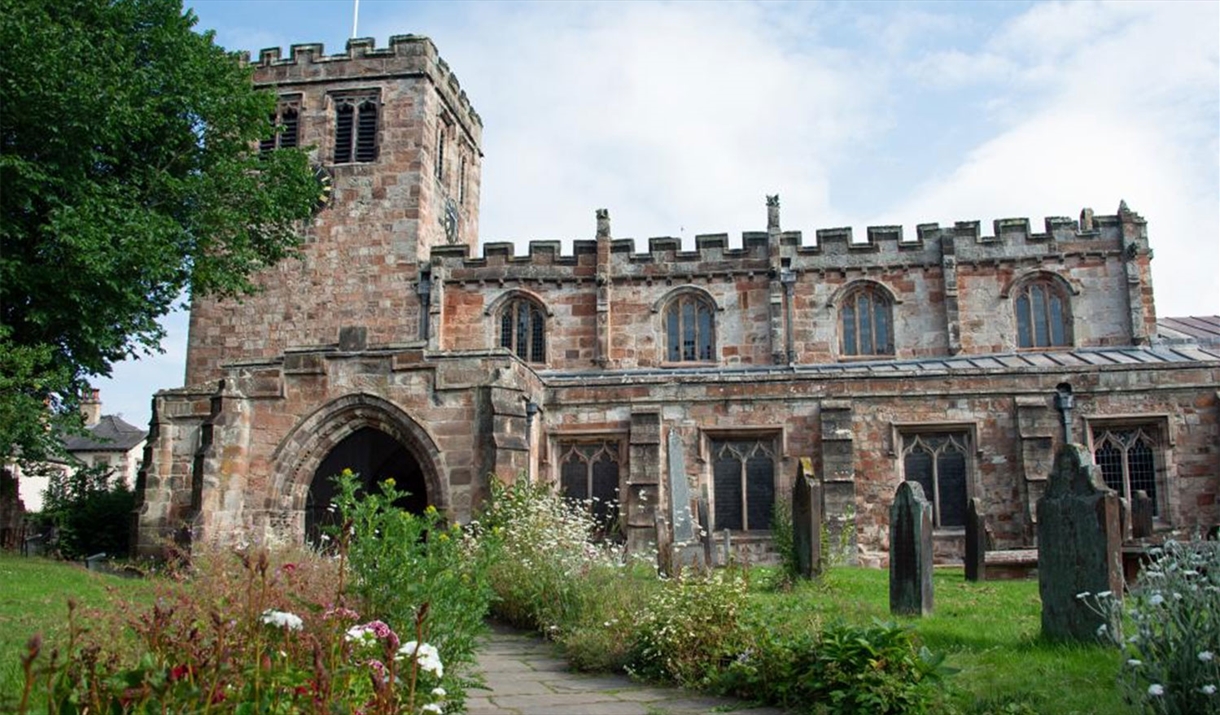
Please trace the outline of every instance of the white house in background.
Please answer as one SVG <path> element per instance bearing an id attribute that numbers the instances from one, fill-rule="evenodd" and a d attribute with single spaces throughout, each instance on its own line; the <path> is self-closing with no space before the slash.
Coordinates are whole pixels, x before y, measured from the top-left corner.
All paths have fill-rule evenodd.
<path id="1" fill-rule="evenodd" d="M 68 462 L 55 463 L 55 467 L 65 470 L 77 467 L 109 466 L 112 473 L 120 475 L 128 486 L 134 489 L 146 441 L 147 431 L 128 423 L 116 415 L 101 415 L 102 406 L 98 390 L 93 390 L 91 396 L 83 402 L 81 407 L 85 422 L 85 434 L 68 436 L 65 440 L 65 450 L 69 456 Z M 49 477 L 21 475 L 19 481 L 19 495 L 27 511 L 32 512 L 41 511 L 43 507 L 43 495 L 49 483 Z"/>

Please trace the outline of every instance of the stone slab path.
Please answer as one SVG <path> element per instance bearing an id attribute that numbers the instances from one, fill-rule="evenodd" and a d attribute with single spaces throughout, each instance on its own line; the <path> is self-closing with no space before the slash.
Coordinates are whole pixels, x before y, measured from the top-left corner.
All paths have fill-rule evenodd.
<path id="1" fill-rule="evenodd" d="M 467 699 L 468 715 L 702 715 L 706 713 L 736 713 L 740 715 L 782 715 L 782 711 L 771 708 L 753 707 L 744 702 L 702 695 L 678 689 L 644 685 L 621 675 L 589 675 L 569 672 L 566 663 L 558 657 L 554 646 L 534 635 L 496 625 L 486 638 L 478 656 L 478 665 L 484 676 L 487 689 L 469 690 Z"/>

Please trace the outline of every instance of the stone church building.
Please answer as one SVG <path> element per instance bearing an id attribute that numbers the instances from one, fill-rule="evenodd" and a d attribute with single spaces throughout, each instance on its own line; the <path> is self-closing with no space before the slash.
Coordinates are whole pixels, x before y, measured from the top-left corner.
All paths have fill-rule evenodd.
<path id="1" fill-rule="evenodd" d="M 507 243 L 478 244 L 482 121 L 430 39 L 401 35 L 378 49 L 371 40 L 352 40 L 343 54 L 327 56 L 319 44 L 263 51 L 255 64 L 255 82 L 278 93 L 280 133 L 262 147 L 308 146 L 318 167 L 320 201 L 299 256 L 258 276 L 262 292 L 241 302 L 198 299 L 192 306 L 185 386 L 157 393 L 140 486 L 139 550 L 154 553 L 174 534 L 212 542 L 243 538 L 303 540 L 326 518 L 331 476 L 347 466 L 371 479 L 391 477 L 414 494 L 408 509 L 433 504 L 459 521 L 469 520 L 488 496 L 491 479 L 547 482 L 566 495 L 619 501 L 618 524 L 631 547 L 652 543 L 674 496 L 705 505 L 707 529 L 732 532 L 734 547 L 753 558 L 766 549 L 773 503 L 790 493 L 800 459 L 809 458 L 823 484 L 828 517 L 866 563 L 887 550 L 887 509 L 901 480 L 919 481 L 934 503 L 937 551 L 944 559 L 960 552 L 967 498 L 979 497 L 998 548 L 1032 544 L 1037 501 L 1065 428 L 1093 453 L 1111 487 L 1126 495 L 1142 489 L 1154 500 L 1157 528 L 1187 531 L 1220 523 L 1220 341 L 1192 340 L 1188 320 L 1167 338 L 1155 315 L 1146 220 L 1123 204 L 1110 214 L 935 225 L 869 227 L 863 236 L 841 227 L 804 232 L 783 228 L 778 197 L 759 202 L 760 232 L 697 236 L 693 248 L 674 238 L 650 238 L 645 246 L 615 235 L 607 211 L 590 212 L 590 236 L 564 254 L 557 242 L 533 242 L 523 256 Z M 1072 410 L 1057 409 L 1056 393 L 1070 391 Z"/>

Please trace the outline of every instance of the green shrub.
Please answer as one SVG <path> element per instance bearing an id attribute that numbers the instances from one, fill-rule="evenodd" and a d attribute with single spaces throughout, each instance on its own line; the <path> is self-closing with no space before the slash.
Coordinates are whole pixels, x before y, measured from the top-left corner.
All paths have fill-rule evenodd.
<path id="1" fill-rule="evenodd" d="M 774 502 L 771 521 L 771 536 L 773 546 L 778 556 L 778 567 L 775 572 L 774 587 L 783 590 L 789 589 L 801 576 L 796 546 L 792 504 L 789 499 L 777 498 Z"/>
<path id="2" fill-rule="evenodd" d="M 80 559 L 103 552 L 111 557 L 126 557 L 129 550 L 135 495 L 120 476 L 111 473 L 108 467 L 98 466 L 81 468 L 72 472 L 52 474 L 45 494 L 43 514 L 57 529 L 59 553 L 66 559 Z"/>
<path id="3" fill-rule="evenodd" d="M 941 658 L 918 646 L 913 631 L 900 625 L 876 623 L 870 627 L 838 623 L 823 629 L 776 636 L 765 630 L 755 632 L 752 646 L 731 662 L 720 680 L 721 689 L 740 696 L 816 713 L 928 713 L 936 700 L 935 686 L 944 671 Z"/>
<path id="4" fill-rule="evenodd" d="M 380 493 L 358 494 L 359 480 L 349 469 L 337 477 L 334 503 L 344 528 L 331 530 L 340 543 L 350 574 L 346 590 L 357 597 L 360 612 L 396 625 L 400 630 L 409 625 L 413 630 L 401 638 L 437 646 L 453 676 L 447 679 L 448 700 L 452 703 L 462 703 L 466 688 L 478 682 L 467 677 L 476 657 L 477 639 L 483 629 L 492 594 L 488 580 L 488 556 L 460 526 L 448 523 L 431 505 L 419 516 L 393 506 L 407 494 L 397 489 L 392 478 L 381 482 Z"/>
<path id="5" fill-rule="evenodd" d="M 1152 560 L 1141 572 L 1125 604 L 1129 636 L 1117 639 L 1121 644 L 1123 659 L 1119 681 L 1125 698 L 1142 712 L 1162 714 L 1220 714 L 1220 543 L 1212 541 L 1169 542 L 1154 552 Z M 1121 607 L 1116 600 L 1102 596 L 1101 603 L 1117 610 Z"/>
<path id="6" fill-rule="evenodd" d="M 746 640 L 740 617 L 747 601 L 748 584 L 745 571 L 738 569 L 721 569 L 708 572 L 686 570 L 671 579 L 650 599 L 644 613 L 637 615 L 638 627 L 628 672 L 644 679 L 670 681 L 689 687 L 703 687 L 714 683 L 725 665 L 743 651 Z"/>

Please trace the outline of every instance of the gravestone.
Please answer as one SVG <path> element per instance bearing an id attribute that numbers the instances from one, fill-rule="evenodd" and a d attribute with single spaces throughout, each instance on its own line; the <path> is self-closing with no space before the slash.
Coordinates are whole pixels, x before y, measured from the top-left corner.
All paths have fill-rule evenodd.
<path id="1" fill-rule="evenodd" d="M 933 609 L 932 568 L 933 564 L 932 521 L 932 505 L 925 497 L 921 486 L 916 482 L 904 481 L 899 486 L 890 511 L 890 607 L 892 613 L 903 615 L 929 615 Z"/>
<path id="2" fill-rule="evenodd" d="M 1084 445 L 1064 444 L 1057 451 L 1045 494 L 1037 503 L 1039 589 L 1042 603 L 1042 633 L 1048 639 L 1096 642 L 1102 626 L 1114 626 L 1104 614 L 1097 612 L 1092 598 L 1077 598 L 1081 593 L 1096 594 L 1108 592 L 1115 598 L 1121 598 L 1123 581 L 1118 495 L 1103 484 L 1100 470 Z"/>
<path id="3" fill-rule="evenodd" d="M 965 580 L 974 582 L 986 580 L 986 572 L 985 559 L 987 549 L 985 523 L 978 497 L 972 497 L 967 502 L 967 510 L 965 530 Z"/>
<path id="4" fill-rule="evenodd" d="M 1142 539 L 1152 536 L 1154 515 L 1153 510 L 1153 501 L 1144 490 L 1137 490 L 1131 502 L 1131 535 L 1133 539 Z"/>
<path id="5" fill-rule="evenodd" d="M 672 539 L 669 546 L 671 566 L 678 569 L 688 566 L 702 566 L 708 562 L 704 558 L 704 549 L 696 534 L 696 522 L 691 506 L 691 493 L 685 463 L 685 453 L 682 440 L 677 430 L 671 429 L 668 433 L 667 444 L 668 490 L 670 499 L 669 520 L 672 530 Z"/>
<path id="6" fill-rule="evenodd" d="M 811 458 L 801 458 L 792 498 L 793 540 L 799 574 L 804 578 L 811 579 L 821 574 L 823 565 L 822 554 L 822 536 L 823 495 L 821 482 L 815 478 Z"/>

